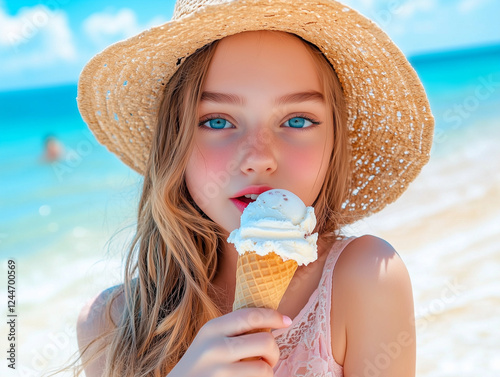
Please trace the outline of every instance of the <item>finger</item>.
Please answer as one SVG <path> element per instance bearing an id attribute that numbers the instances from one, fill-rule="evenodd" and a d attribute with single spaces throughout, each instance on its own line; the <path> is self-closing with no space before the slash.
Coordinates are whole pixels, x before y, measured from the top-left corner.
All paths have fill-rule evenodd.
<path id="1" fill-rule="evenodd" d="M 231 365 L 229 369 L 230 373 L 228 374 L 229 376 L 248 377 L 253 377 L 257 376 L 262 377 L 273 377 L 274 373 L 272 367 L 264 361 L 260 360 L 254 361 L 241 361 Z"/>
<path id="2" fill-rule="evenodd" d="M 274 329 L 287 327 L 291 323 L 285 323 L 287 317 L 285 317 L 275 310 L 263 308 L 243 308 L 210 321 L 210 328 L 213 328 L 217 332 L 229 337 L 247 333 L 252 330 L 261 329 Z"/>
<path id="3" fill-rule="evenodd" d="M 279 348 L 272 334 L 267 332 L 261 332 L 259 333 L 249 334 L 232 337 L 226 337 L 224 340 L 226 348 L 231 359 L 235 361 L 242 360 L 257 360 L 261 358 L 271 367 L 275 366 L 279 359 L 280 353 Z"/>

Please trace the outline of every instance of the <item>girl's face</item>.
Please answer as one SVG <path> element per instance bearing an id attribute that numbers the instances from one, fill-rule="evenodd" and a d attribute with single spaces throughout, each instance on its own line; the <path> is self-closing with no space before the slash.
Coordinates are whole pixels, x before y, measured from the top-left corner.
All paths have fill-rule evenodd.
<path id="1" fill-rule="evenodd" d="M 208 71 L 198 112 L 199 124 L 195 132 L 194 145 L 186 171 L 186 184 L 197 205 L 214 221 L 229 232 L 239 227 L 241 213 L 252 199 L 244 198 L 243 194 L 258 194 L 272 188 L 286 189 L 298 195 L 306 205 L 312 205 L 318 195 L 326 175 L 333 146 L 333 118 L 330 105 L 325 102 L 323 90 L 313 59 L 303 43 L 297 37 L 281 32 L 253 31 L 227 37 L 220 41 Z"/>

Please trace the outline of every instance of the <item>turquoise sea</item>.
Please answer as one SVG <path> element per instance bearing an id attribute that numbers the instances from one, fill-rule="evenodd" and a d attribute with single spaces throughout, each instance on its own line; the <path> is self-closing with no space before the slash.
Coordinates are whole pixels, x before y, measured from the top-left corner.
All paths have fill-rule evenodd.
<path id="1" fill-rule="evenodd" d="M 418 376 L 500 376 L 500 338 L 497 330 L 500 326 L 500 285 L 497 278 L 500 268 L 500 183 L 498 176 L 500 157 L 500 45 L 422 55 L 410 58 L 427 91 L 436 121 L 436 130 L 431 161 L 409 191 L 397 202 L 371 219 L 352 227 L 351 232 L 367 232 L 381 236 L 393 244 L 407 264 L 414 286 L 417 318 L 428 325 L 418 329 Z M 63 86 L 0 93 L 0 255 L 3 281 L 8 259 L 16 259 L 18 271 L 17 290 L 19 321 L 19 375 L 38 376 L 43 370 L 60 365 L 76 348 L 74 323 L 84 302 L 105 287 L 120 282 L 121 272 L 120 262 L 133 229 L 135 211 L 141 188 L 141 178 L 98 143 L 80 118 L 76 104 L 76 84 Z M 42 160 L 46 135 L 54 135 L 65 148 L 60 161 L 49 163 Z M 435 304 L 443 289 L 457 277 L 464 288 L 454 301 Z M 1 350 L 6 347 L 6 336 L 0 335 Z M 6 296 L 6 288 L 4 282 L 0 286 L 0 295 Z"/>

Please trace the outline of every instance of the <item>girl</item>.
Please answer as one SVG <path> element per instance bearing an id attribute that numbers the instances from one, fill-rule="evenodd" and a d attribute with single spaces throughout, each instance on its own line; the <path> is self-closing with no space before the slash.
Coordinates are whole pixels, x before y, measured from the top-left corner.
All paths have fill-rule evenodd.
<path id="1" fill-rule="evenodd" d="M 334 1 L 268 1 L 179 0 L 171 22 L 109 47 L 86 66 L 79 82 L 78 104 L 83 117 L 100 142 L 145 177 L 138 213 L 137 231 L 126 262 L 124 283 L 101 293 L 82 310 L 78 322 L 78 340 L 86 376 L 390 376 L 415 376 L 415 335 L 412 292 L 408 272 L 395 250 L 385 241 L 370 235 L 347 238 L 341 235 L 341 227 L 381 209 L 402 193 L 429 158 L 433 121 L 423 89 L 405 58 L 380 29 L 360 14 Z M 238 226 L 242 210 L 255 196 L 271 188 L 289 189 L 314 208 L 318 219 L 318 260 L 298 269 L 277 311 L 259 308 L 231 311 L 234 294 L 237 251 L 225 239 Z M 273 332 L 248 332 L 269 327 Z"/>

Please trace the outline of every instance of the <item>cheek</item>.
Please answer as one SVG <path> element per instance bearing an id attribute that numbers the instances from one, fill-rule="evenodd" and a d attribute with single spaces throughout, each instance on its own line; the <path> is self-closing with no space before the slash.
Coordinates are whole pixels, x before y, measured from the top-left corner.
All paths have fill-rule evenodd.
<path id="1" fill-rule="evenodd" d="M 322 153 L 316 149 L 317 150 L 304 149 L 306 150 L 300 150 L 293 154 L 288 158 L 292 163 L 295 167 L 299 168 L 299 172 L 306 173 L 308 172 L 313 173 L 317 168 L 320 164 L 322 159 Z"/>
<path id="2" fill-rule="evenodd" d="M 329 164 L 329 161 L 333 146 L 329 139 L 326 143 L 318 143 L 314 146 L 309 146 L 305 148 L 296 148 L 287 155 L 288 176 L 294 178 L 296 194 L 303 198 L 306 205 L 311 205 L 314 201 L 319 193 L 325 179 Z"/>
<path id="3" fill-rule="evenodd" d="M 213 185 L 221 186 L 221 180 L 225 180 L 224 178 L 230 174 L 231 162 L 233 158 L 232 151 L 227 148 L 210 148 L 197 146 L 195 145 L 186 170 L 186 184 L 192 196 L 194 197 L 202 195 L 206 196 L 206 191 L 210 189 L 210 195 L 213 196 Z"/>
<path id="4" fill-rule="evenodd" d="M 200 177 L 205 176 L 205 179 L 209 179 L 214 174 L 218 174 L 227 171 L 234 156 L 230 148 L 204 147 L 206 148 L 196 148 L 196 152 L 193 157 L 195 167 Z"/>
<path id="5" fill-rule="evenodd" d="M 296 174 L 304 176 L 304 178 L 311 176 L 316 177 L 320 171 L 325 170 L 325 165 L 328 165 L 328 162 L 331 151 L 330 143 L 325 144 L 324 142 L 321 143 L 317 143 L 300 148 L 295 148 L 287 153 L 287 163 L 292 166 Z"/>

